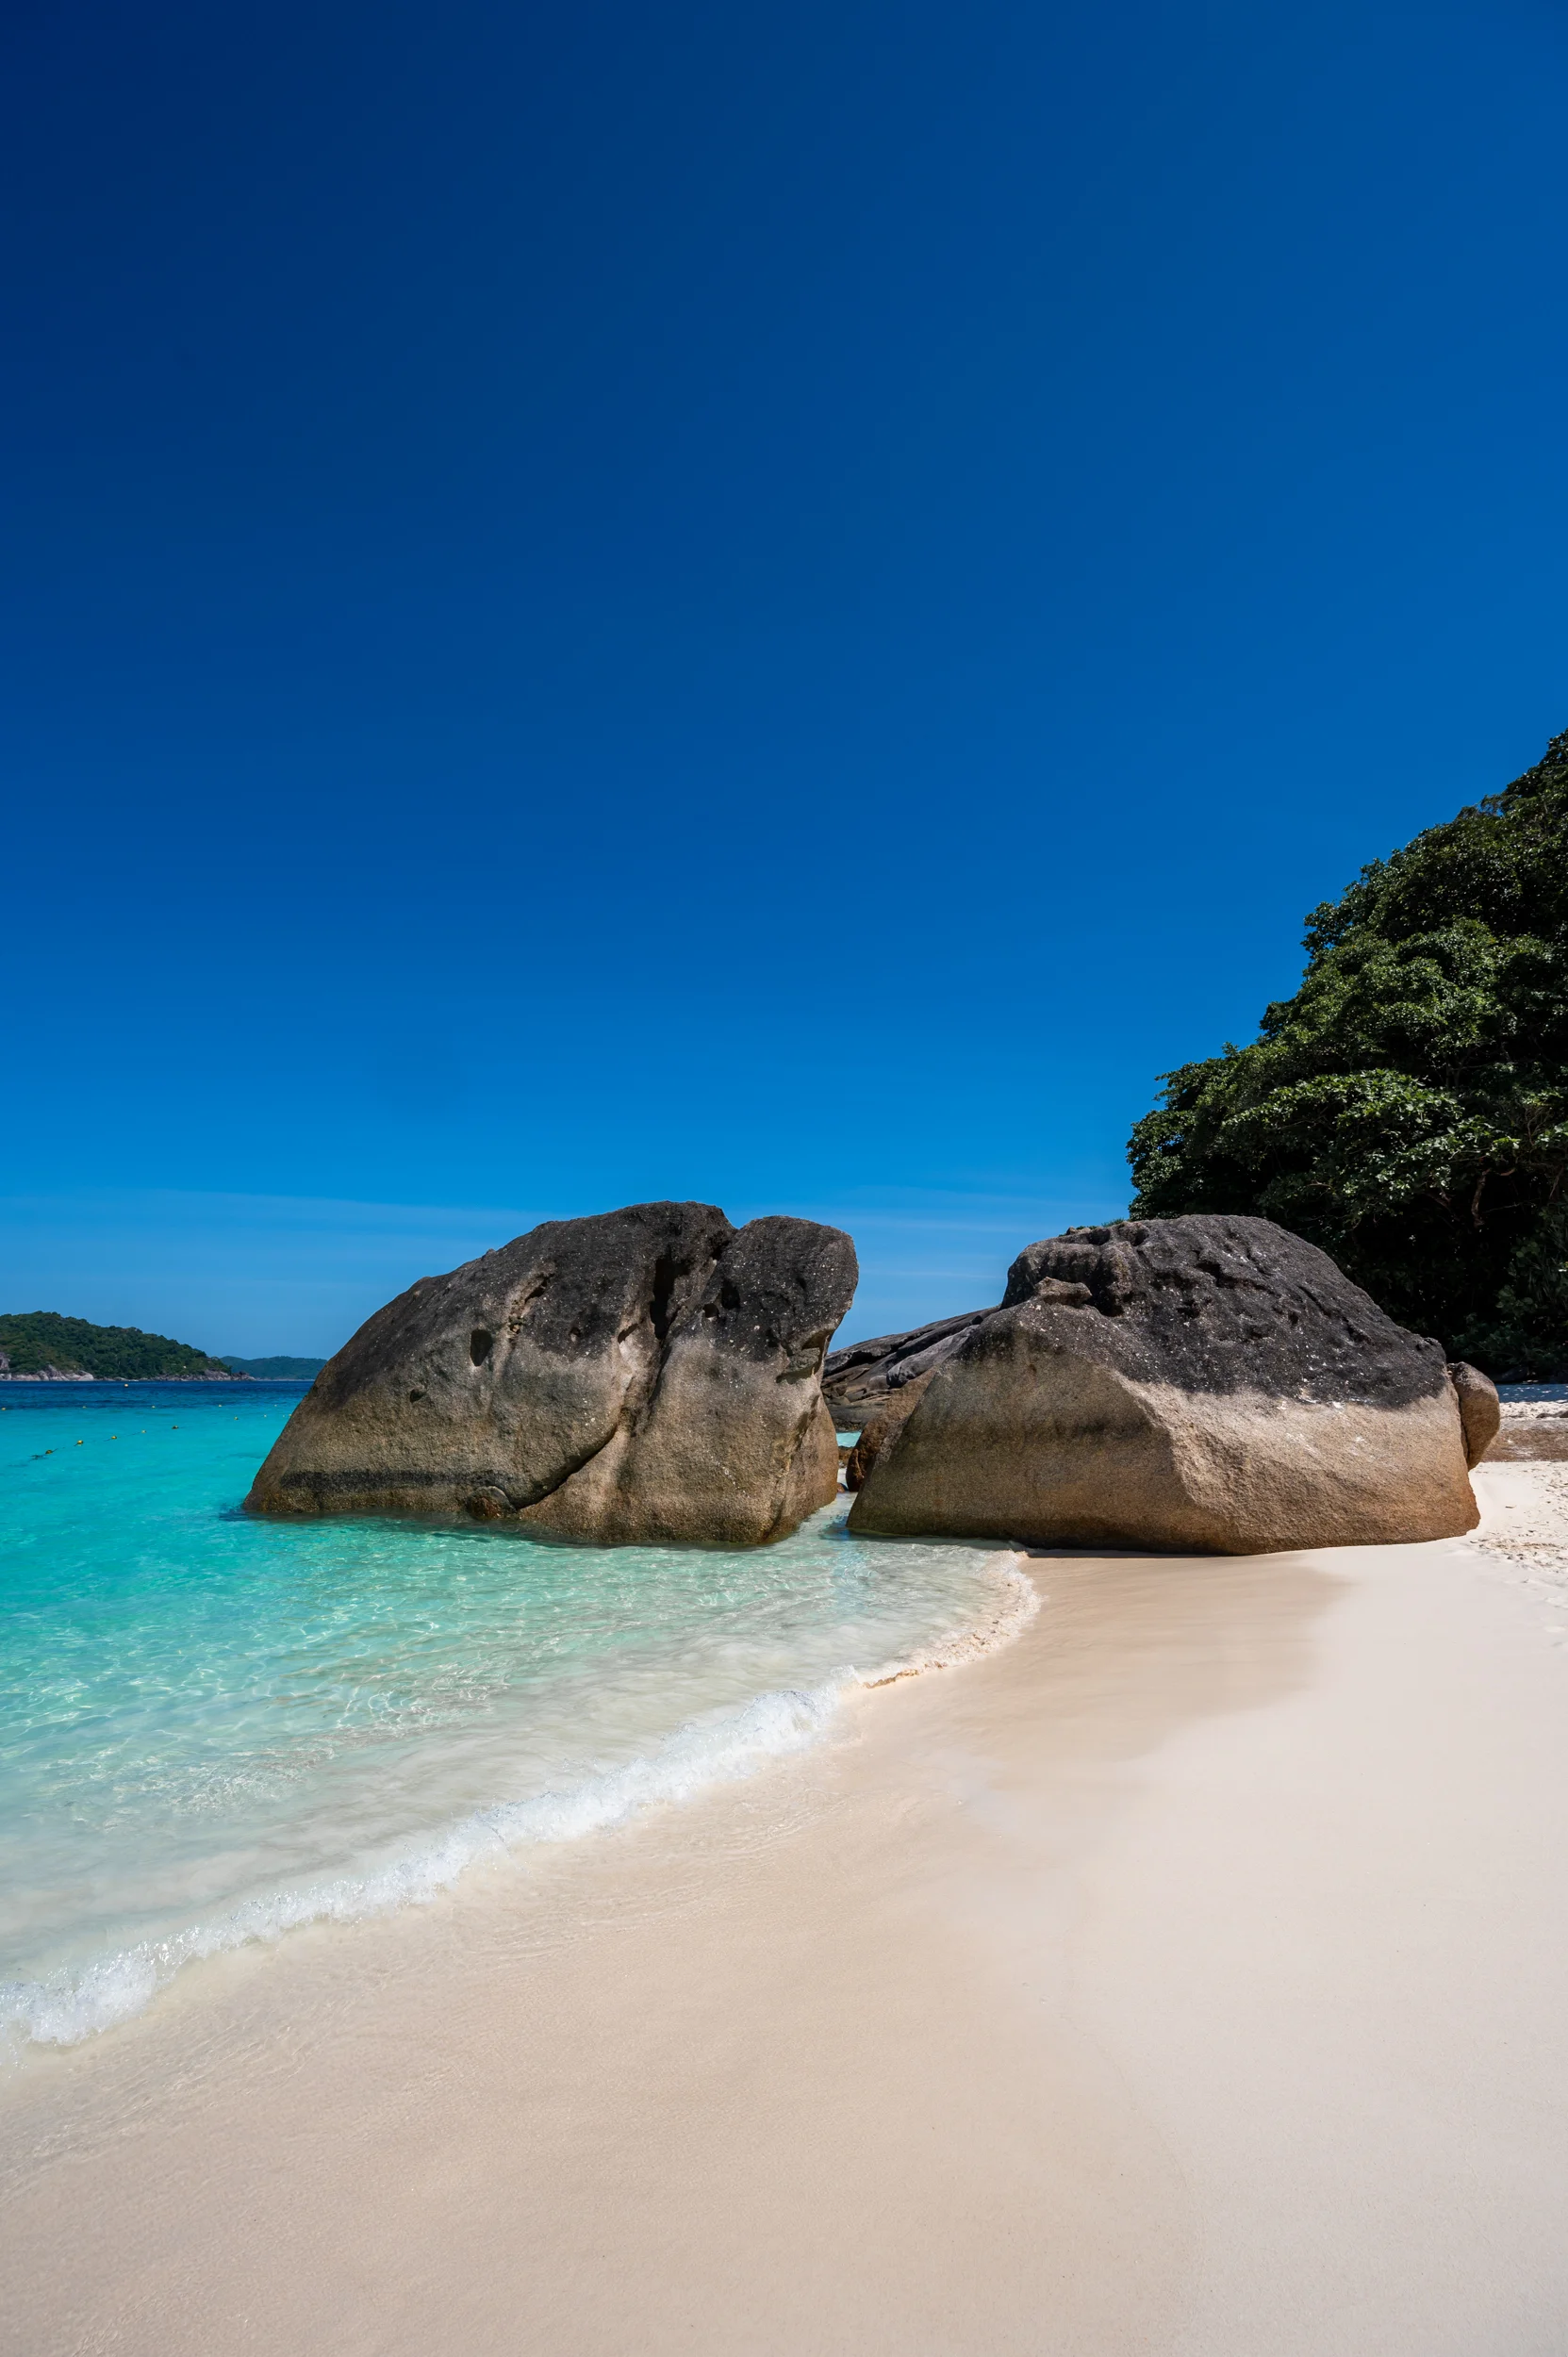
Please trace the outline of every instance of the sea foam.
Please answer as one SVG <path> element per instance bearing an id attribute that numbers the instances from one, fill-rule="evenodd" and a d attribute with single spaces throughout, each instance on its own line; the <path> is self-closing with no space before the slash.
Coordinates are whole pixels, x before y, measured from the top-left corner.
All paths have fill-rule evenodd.
<path id="1" fill-rule="evenodd" d="M 79 1967 L 58 1970 L 35 1980 L 0 1984 L 0 2031 L 13 2056 L 28 2045 L 71 2046 L 136 2017 L 187 1965 L 253 1943 L 274 1943 L 293 1929 L 324 1921 L 352 1922 L 431 1903 L 480 1861 L 521 1863 L 539 1845 L 571 1842 L 724 1784 L 740 1780 L 819 1742 L 849 1695 L 976 1660 L 1012 1642 L 1040 1607 L 1041 1599 L 1017 1553 L 989 1555 L 978 1566 L 995 1601 L 979 1621 L 866 1672 L 848 1665 L 810 1689 L 782 1689 L 692 1717 L 641 1755 L 559 1789 L 478 1809 L 364 1870 L 283 1887 L 160 1938 L 140 1941 Z"/>

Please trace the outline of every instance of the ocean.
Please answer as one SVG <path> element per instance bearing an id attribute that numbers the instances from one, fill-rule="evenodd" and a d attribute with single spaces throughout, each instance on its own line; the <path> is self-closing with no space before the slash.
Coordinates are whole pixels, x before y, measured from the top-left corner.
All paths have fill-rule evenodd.
<path id="1" fill-rule="evenodd" d="M 482 1859 L 525 1873 L 542 1846 L 584 1838 L 811 1746 L 855 1687 L 991 1642 L 1032 1607 L 1032 1591 L 1006 1558 L 983 1547 L 850 1540 L 840 1500 L 776 1546 L 745 1552 L 568 1546 L 495 1529 L 361 1518 L 292 1524 L 252 1519 L 239 1509 L 255 1471 L 305 1386 L 258 1383 L 0 1386 L 0 2041 L 14 2057 L 30 2043 L 70 2044 L 123 2022 L 195 1959 L 316 1920 L 358 1918 L 430 1899 Z"/>

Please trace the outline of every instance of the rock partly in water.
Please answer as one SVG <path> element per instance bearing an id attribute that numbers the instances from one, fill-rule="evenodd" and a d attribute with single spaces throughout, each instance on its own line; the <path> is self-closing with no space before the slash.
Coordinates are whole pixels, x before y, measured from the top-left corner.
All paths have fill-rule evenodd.
<path id="1" fill-rule="evenodd" d="M 1460 1399 L 1440 1345 L 1401 1330 L 1319 1250 L 1264 1219 L 1197 1215 L 1081 1229 L 1030 1246 L 1013 1265 L 1002 1307 L 974 1327 L 934 1376 L 902 1429 L 878 1456 L 850 1514 L 850 1530 L 870 1534 L 997 1537 L 1034 1544 L 1249 1554 L 1316 1546 L 1422 1541 L 1461 1534 L 1476 1525 Z"/>
<path id="2" fill-rule="evenodd" d="M 824 1370 L 823 1392 L 831 1410 L 846 1428 L 865 1429 L 883 1413 L 898 1393 L 953 1354 L 972 1327 L 993 1313 L 989 1309 L 962 1313 L 910 1331 L 870 1339 L 829 1354 Z"/>
<path id="3" fill-rule="evenodd" d="M 852 1241 L 840 1231 L 791 1217 L 764 1217 L 737 1229 L 711 1205 L 661 1202 L 541 1227 L 447 1276 L 423 1279 L 374 1315 L 322 1371 L 264 1462 L 247 1504 L 258 1513 L 460 1513 L 586 1541 L 747 1546 L 781 1537 L 837 1493 L 837 1443 L 819 1383 L 827 1343 L 851 1300 L 857 1273 Z"/>

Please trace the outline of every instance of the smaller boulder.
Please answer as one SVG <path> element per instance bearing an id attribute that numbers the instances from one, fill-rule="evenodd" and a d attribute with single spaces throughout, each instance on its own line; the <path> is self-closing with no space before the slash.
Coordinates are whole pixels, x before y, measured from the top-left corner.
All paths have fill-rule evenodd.
<path id="1" fill-rule="evenodd" d="M 823 1395 L 832 1412 L 846 1428 L 862 1428 L 880 1416 L 892 1398 L 957 1350 L 966 1333 L 992 1311 L 979 1310 L 936 1321 L 918 1329 L 869 1339 L 829 1354 L 823 1371 Z"/>
<path id="2" fill-rule="evenodd" d="M 1447 1371 L 1459 1401 L 1467 1464 L 1472 1469 L 1480 1461 L 1498 1433 L 1501 1423 L 1501 1405 L 1496 1386 L 1485 1374 L 1467 1361 L 1450 1361 Z"/>
<path id="3" fill-rule="evenodd" d="M 862 1488 L 880 1454 L 894 1442 L 929 1385 L 935 1369 L 932 1367 L 886 1395 L 872 1411 L 845 1460 L 845 1488 L 856 1492 Z"/>

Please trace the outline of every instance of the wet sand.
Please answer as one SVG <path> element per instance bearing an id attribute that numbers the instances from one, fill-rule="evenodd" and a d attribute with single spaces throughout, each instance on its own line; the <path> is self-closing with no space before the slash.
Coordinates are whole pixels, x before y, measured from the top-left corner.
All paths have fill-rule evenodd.
<path id="1" fill-rule="evenodd" d="M 18 2351 L 213 2352 L 788 2352 L 1269 2357 L 1524 2357 L 1568 2342 L 1568 1499 L 1548 1487 L 1560 1466 L 1485 1466 L 1486 1541 L 1237 1560 L 1034 1558 L 1045 1607 L 1006 1652 L 864 1696 L 822 1752 L 389 1922 L 313 1930 L 196 1970 L 140 2021 L 88 2046 L 38 2057 L 0 2097 L 0 2345 Z"/>

